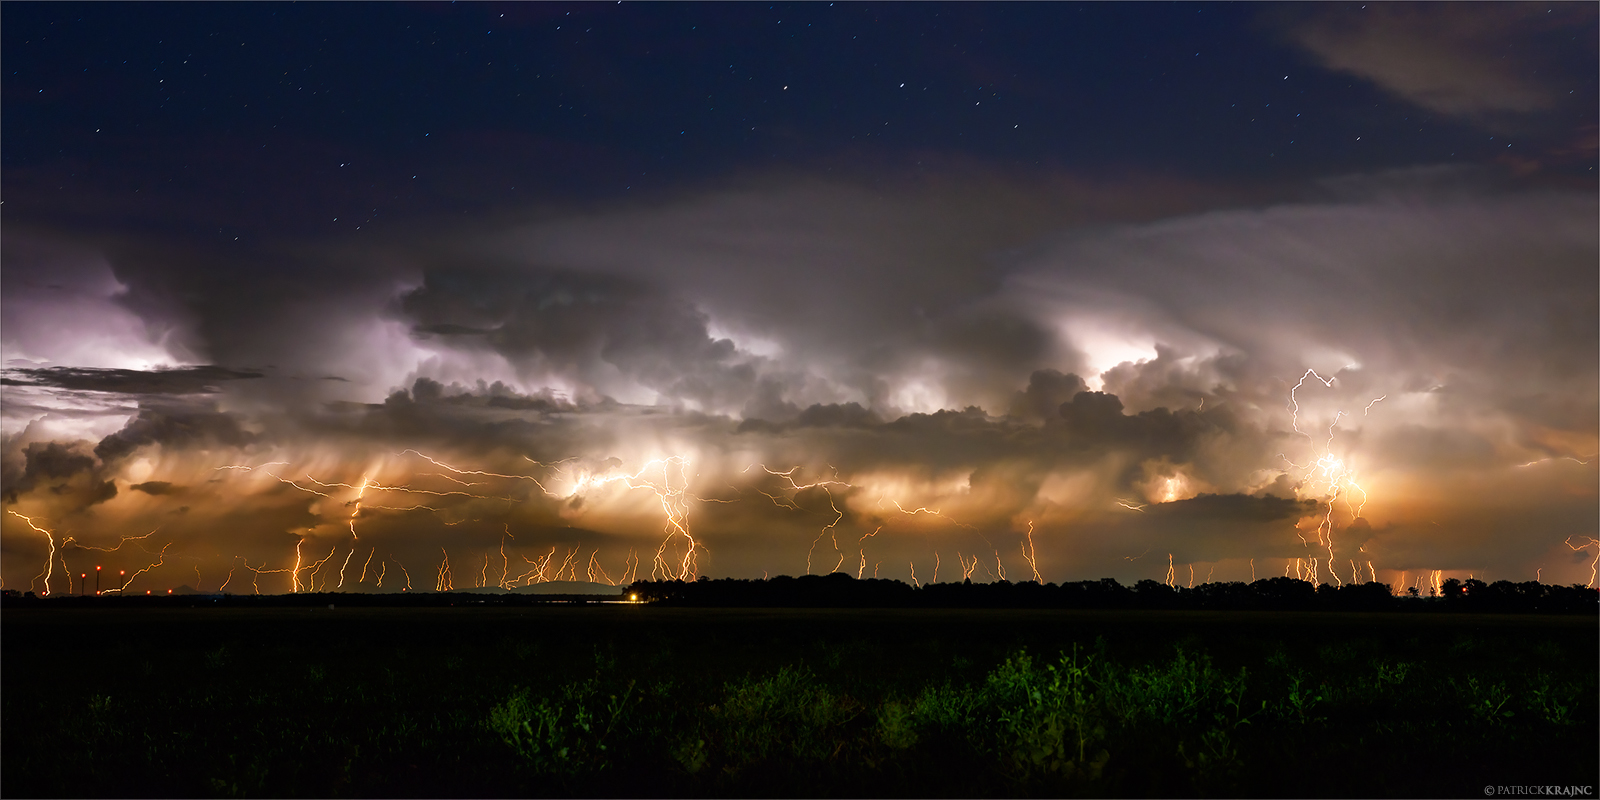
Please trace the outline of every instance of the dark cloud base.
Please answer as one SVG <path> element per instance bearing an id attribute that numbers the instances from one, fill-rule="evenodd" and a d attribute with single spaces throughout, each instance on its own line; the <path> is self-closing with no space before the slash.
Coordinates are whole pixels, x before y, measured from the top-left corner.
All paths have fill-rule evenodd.
<path id="1" fill-rule="evenodd" d="M 148 370 L 70 367 L 20 368 L 6 370 L 0 385 L 49 387 L 76 391 L 111 392 L 134 394 L 214 394 L 221 391 L 219 385 L 225 381 L 246 380 L 264 377 L 262 373 L 236 370 L 212 365 Z"/>

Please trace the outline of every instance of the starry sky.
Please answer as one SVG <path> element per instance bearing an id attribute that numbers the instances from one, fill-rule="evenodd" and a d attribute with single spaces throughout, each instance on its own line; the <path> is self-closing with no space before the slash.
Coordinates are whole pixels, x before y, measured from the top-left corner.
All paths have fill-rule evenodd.
<path id="1" fill-rule="evenodd" d="M 6 588 L 59 592 L 94 563 L 130 575 L 123 590 L 348 591 L 526 586 L 549 581 L 845 572 L 907 581 L 1148 579 L 1182 584 L 1283 576 L 1424 586 L 1441 577 L 1590 583 L 1600 547 L 1600 317 L 1596 6 L 1573 3 L 1288 4 L 5 4 L 0 9 L 3 229 L 0 245 L 0 575 Z"/>

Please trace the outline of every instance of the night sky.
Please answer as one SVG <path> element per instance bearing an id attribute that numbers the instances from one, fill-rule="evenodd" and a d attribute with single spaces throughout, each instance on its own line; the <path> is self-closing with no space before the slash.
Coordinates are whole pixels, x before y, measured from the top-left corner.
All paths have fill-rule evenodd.
<path id="1" fill-rule="evenodd" d="M 0 11 L 4 239 L 0 239 L 4 588 L 60 593 L 94 564 L 134 576 L 124 591 L 414 591 L 576 580 L 832 573 L 906 580 L 1242 580 L 1279 576 L 1417 586 L 1446 577 L 1592 583 L 1600 536 L 1600 211 L 1597 207 L 1597 7 L 1591 3 L 1448 4 L 79 4 L 6 2 Z"/>

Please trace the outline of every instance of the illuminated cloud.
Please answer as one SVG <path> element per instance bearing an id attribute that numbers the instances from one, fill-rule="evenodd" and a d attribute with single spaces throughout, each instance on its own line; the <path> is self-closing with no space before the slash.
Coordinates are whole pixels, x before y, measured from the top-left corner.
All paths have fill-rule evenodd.
<path id="1" fill-rule="evenodd" d="M 1044 578 L 1165 578 L 1168 561 L 1222 580 L 1293 573 L 1315 559 L 1341 580 L 1419 570 L 1580 572 L 1561 541 L 1595 529 L 1596 373 L 1595 200 L 1585 193 L 1462 191 L 1427 173 L 1345 181 L 1336 199 L 1226 210 L 1053 233 L 1002 231 L 838 187 L 688 197 L 651 208 L 529 223 L 498 234 L 440 237 L 398 255 L 308 253 L 280 269 L 297 280 L 214 285 L 195 278 L 204 263 L 133 256 L 125 287 L 149 298 L 141 325 L 193 331 L 210 367 L 15 366 L 5 389 L 32 391 L 4 438 L 6 505 L 104 547 L 131 530 L 152 531 L 213 589 L 226 577 L 269 592 L 304 586 L 392 590 L 397 573 L 432 589 L 447 559 L 457 587 L 539 576 L 650 577 L 664 541 L 667 563 L 686 563 L 676 524 L 693 533 L 698 571 L 718 576 L 840 571 L 920 580 L 1028 575 L 1022 547 L 1029 525 Z M 6 586 L 26 585 L 41 565 L 44 537 L 6 516 Z M 114 429 L 76 436 L 46 422 L 71 415 L 73 402 L 121 414 Z"/>
<path id="2" fill-rule="evenodd" d="M 160 317 L 141 313 L 141 299 L 130 285 L 117 277 L 103 253 L 20 231 L 8 233 L 3 246 L 6 291 L 0 298 L 0 337 L 4 341 L 5 367 L 62 367 L 142 370 L 191 363 L 194 355 L 185 344 L 181 316 L 170 312 Z"/>

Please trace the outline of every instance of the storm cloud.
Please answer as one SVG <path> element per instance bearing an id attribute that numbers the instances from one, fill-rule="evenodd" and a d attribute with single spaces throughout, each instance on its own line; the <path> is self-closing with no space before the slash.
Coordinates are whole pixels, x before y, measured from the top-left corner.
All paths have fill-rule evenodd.
<path id="1" fill-rule="evenodd" d="M 337 555 L 369 539 L 416 563 L 420 542 L 444 541 L 461 555 L 579 540 L 612 570 L 670 537 L 674 502 L 696 537 L 696 567 L 716 574 L 883 569 L 978 556 L 977 575 L 1017 575 L 1029 526 L 1041 578 L 1142 575 L 1157 554 L 1228 571 L 1321 558 L 1342 570 L 1392 554 L 1409 568 L 1431 540 L 1444 569 L 1539 558 L 1593 521 L 1586 488 L 1537 541 L 1481 529 L 1480 494 L 1453 504 L 1454 486 L 1491 484 L 1540 469 L 1567 486 L 1584 487 L 1595 433 L 1595 340 L 1572 335 L 1595 321 L 1593 198 L 1555 193 L 1439 193 L 1425 174 L 1412 197 L 1297 203 L 1113 226 L 1035 239 L 1010 254 L 971 257 L 968 281 L 951 288 L 895 284 L 877 266 L 905 258 L 911 285 L 919 249 L 893 254 L 902 233 L 875 241 L 849 224 L 804 235 L 748 228 L 755 196 L 732 221 L 704 215 L 692 241 L 662 221 L 708 205 L 705 198 L 622 215 L 514 227 L 476 256 L 445 239 L 421 263 L 396 263 L 390 300 L 330 328 L 391 330 L 349 359 L 407 358 L 403 382 L 286 380 L 232 367 L 14 368 L 10 382 L 72 394 L 126 393 L 139 409 L 98 441 L 54 442 L 13 431 L 6 445 L 22 472 L 7 485 L 13 507 L 81 479 L 74 518 L 109 532 L 180 500 L 202 526 L 233 509 L 202 510 L 241 492 L 275 511 L 230 529 L 222 553 L 269 560 L 270 541 L 313 540 Z M 757 256 L 783 237 L 838 248 L 821 270 Z M 1318 459 L 1349 461 L 1363 491 L 1319 483 Z M 306 320 L 322 300 L 282 298 L 272 321 Z M 1459 564 L 1442 529 L 1475 543 L 1476 562 Z M 273 371 L 312 375 L 326 364 L 316 358 Z M 310 332 L 266 327 L 249 338 L 306 337 Z M 781 188 L 770 200 L 791 209 L 795 196 Z M 584 230 L 596 247 L 585 251 L 572 231 Z M 360 496 L 363 481 L 392 488 Z M 211 401 L 161 400 L 183 392 Z"/>
<path id="2" fill-rule="evenodd" d="M 1078 107 L 1032 119 L 1078 83 L 990 76 L 1027 70 L 962 63 L 959 113 L 973 115 L 947 140 L 877 146 L 868 138 L 935 129 L 957 111 L 929 111 L 940 85 L 872 75 L 886 96 L 832 145 L 771 163 L 754 157 L 639 191 L 667 155 L 634 153 L 590 130 L 550 152 L 606 162 L 614 193 L 561 193 L 554 177 L 433 149 L 438 141 L 538 144 L 541 139 L 418 129 L 414 151 L 333 156 L 342 145 L 298 139 L 284 149 L 326 158 L 331 177 L 303 223 L 272 232 L 171 208 L 173 230 L 148 227 L 147 194 L 9 221 L 0 256 L 4 585 L 40 589 L 41 566 L 72 568 L 91 546 L 166 565 L 206 589 L 383 591 L 570 580 L 843 572 L 919 580 L 1243 579 L 1284 575 L 1336 581 L 1412 581 L 1420 574 L 1589 582 L 1597 527 L 1596 456 L 1600 454 L 1600 216 L 1591 173 L 1553 172 L 1589 140 L 1566 119 L 1592 105 L 1557 83 L 1592 46 L 1532 48 L 1592 28 L 1593 9 L 1376 5 L 1366 10 L 1273 6 L 1250 19 L 1288 66 L 1244 99 L 1196 95 L 1191 113 L 1274 130 L 1249 153 L 1190 154 L 1187 170 L 1156 159 L 1178 117 L 1106 116 L 1130 143 L 1076 154 L 1024 145 L 1040 129 L 1077 137 Z M 1516 148 L 1367 152 L 1368 125 L 1397 137 L 1444 125 L 1460 143 L 1516 134 Z M 800 119 L 738 126 L 738 136 L 825 140 Z M 1309 98 L 1338 85 L 1347 114 L 1314 123 Z M 416 193 L 415 218 L 382 226 L 378 186 L 387 202 Z M 273 219 L 293 219 L 300 196 L 275 195 L 262 177 Z M 670 122 L 672 147 L 690 148 L 692 124 Z M 1213 56 L 1185 46 L 1175 76 Z M 439 165 L 458 161 L 476 177 L 452 181 Z M 783 77 L 774 98 L 815 90 Z"/>

